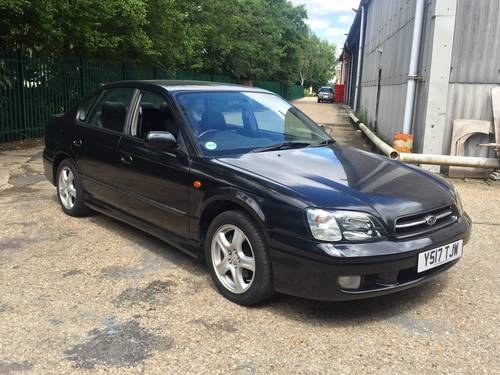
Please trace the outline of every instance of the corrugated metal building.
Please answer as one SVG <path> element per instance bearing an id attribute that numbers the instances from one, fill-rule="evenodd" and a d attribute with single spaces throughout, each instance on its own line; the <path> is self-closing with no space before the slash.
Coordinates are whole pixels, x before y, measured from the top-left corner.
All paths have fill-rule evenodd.
<path id="1" fill-rule="evenodd" d="M 411 128 L 414 136 L 414 151 L 432 154 L 448 154 L 450 150 L 452 124 L 455 119 L 493 120 L 491 88 L 500 85 L 500 0 L 425 0 L 418 66 L 418 72 Z M 343 63 L 347 70 L 346 102 L 359 112 L 365 112 L 368 120 L 368 125 L 390 144 L 395 132 L 402 131 L 411 51 L 417 0 L 362 0 L 345 44 L 342 56 Z M 364 21 L 364 34 L 362 40 L 362 55 L 358 97 L 355 104 L 356 80 L 362 17 Z M 482 153 L 476 156 L 489 156 L 486 147 Z M 477 140 L 488 142 L 488 138 Z"/>

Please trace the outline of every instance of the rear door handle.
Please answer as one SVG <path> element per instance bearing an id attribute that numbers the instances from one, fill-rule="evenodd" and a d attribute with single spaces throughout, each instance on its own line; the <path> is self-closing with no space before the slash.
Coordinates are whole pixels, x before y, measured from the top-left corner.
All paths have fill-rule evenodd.
<path id="1" fill-rule="evenodd" d="M 82 141 L 79 137 L 78 139 L 73 140 L 72 145 L 73 143 L 73 146 L 77 147 L 81 147 L 83 142 Z"/>
<path id="2" fill-rule="evenodd" d="M 127 165 L 131 165 L 133 161 L 133 159 L 131 155 L 127 154 L 128 155 L 122 155 L 121 157 L 121 161 L 122 163 Z"/>

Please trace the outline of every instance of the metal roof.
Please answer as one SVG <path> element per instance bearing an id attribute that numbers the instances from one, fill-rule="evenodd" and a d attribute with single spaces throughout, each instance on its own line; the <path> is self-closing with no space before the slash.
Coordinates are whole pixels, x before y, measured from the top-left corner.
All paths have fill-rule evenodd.
<path id="1" fill-rule="evenodd" d="M 350 45 L 355 45 L 357 49 L 357 46 L 359 37 L 360 25 L 361 13 L 360 11 L 362 6 L 366 6 L 372 0 L 360 0 L 357 10 L 356 15 L 351 26 L 344 45 L 343 50 L 350 51 Z"/>

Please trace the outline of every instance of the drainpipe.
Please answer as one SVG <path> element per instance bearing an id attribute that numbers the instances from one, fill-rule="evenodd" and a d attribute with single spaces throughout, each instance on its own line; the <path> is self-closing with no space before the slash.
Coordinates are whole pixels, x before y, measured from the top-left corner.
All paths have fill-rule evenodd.
<path id="1" fill-rule="evenodd" d="M 349 80 L 347 96 L 347 101 L 345 101 L 349 104 L 351 104 L 351 97 L 353 85 L 353 57 L 351 53 L 349 60 L 349 76 L 348 80 Z"/>
<path id="2" fill-rule="evenodd" d="M 360 33 L 359 40 L 358 57 L 357 62 L 356 81 L 355 94 L 353 107 L 356 112 L 358 109 L 358 101 L 359 89 L 361 73 L 361 66 L 363 49 L 364 37 L 364 26 L 365 8 L 363 5 L 361 8 L 361 14 Z"/>
<path id="3" fill-rule="evenodd" d="M 405 107 L 403 125 L 403 133 L 410 134 L 412 125 L 414 104 L 415 100 L 416 86 L 418 78 L 418 67 L 420 47 L 424 18 L 425 0 L 416 0 L 415 16 L 410 59 Z"/>

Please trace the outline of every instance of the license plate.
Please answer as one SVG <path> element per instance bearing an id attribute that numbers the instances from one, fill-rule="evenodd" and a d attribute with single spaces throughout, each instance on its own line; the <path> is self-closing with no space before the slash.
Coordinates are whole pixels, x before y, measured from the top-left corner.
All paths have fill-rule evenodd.
<path id="1" fill-rule="evenodd" d="M 419 254 L 418 259 L 418 267 L 417 272 L 419 273 L 433 268 L 457 259 L 462 256 L 463 240 L 460 240 L 453 243 L 437 248 L 426 251 Z"/>

